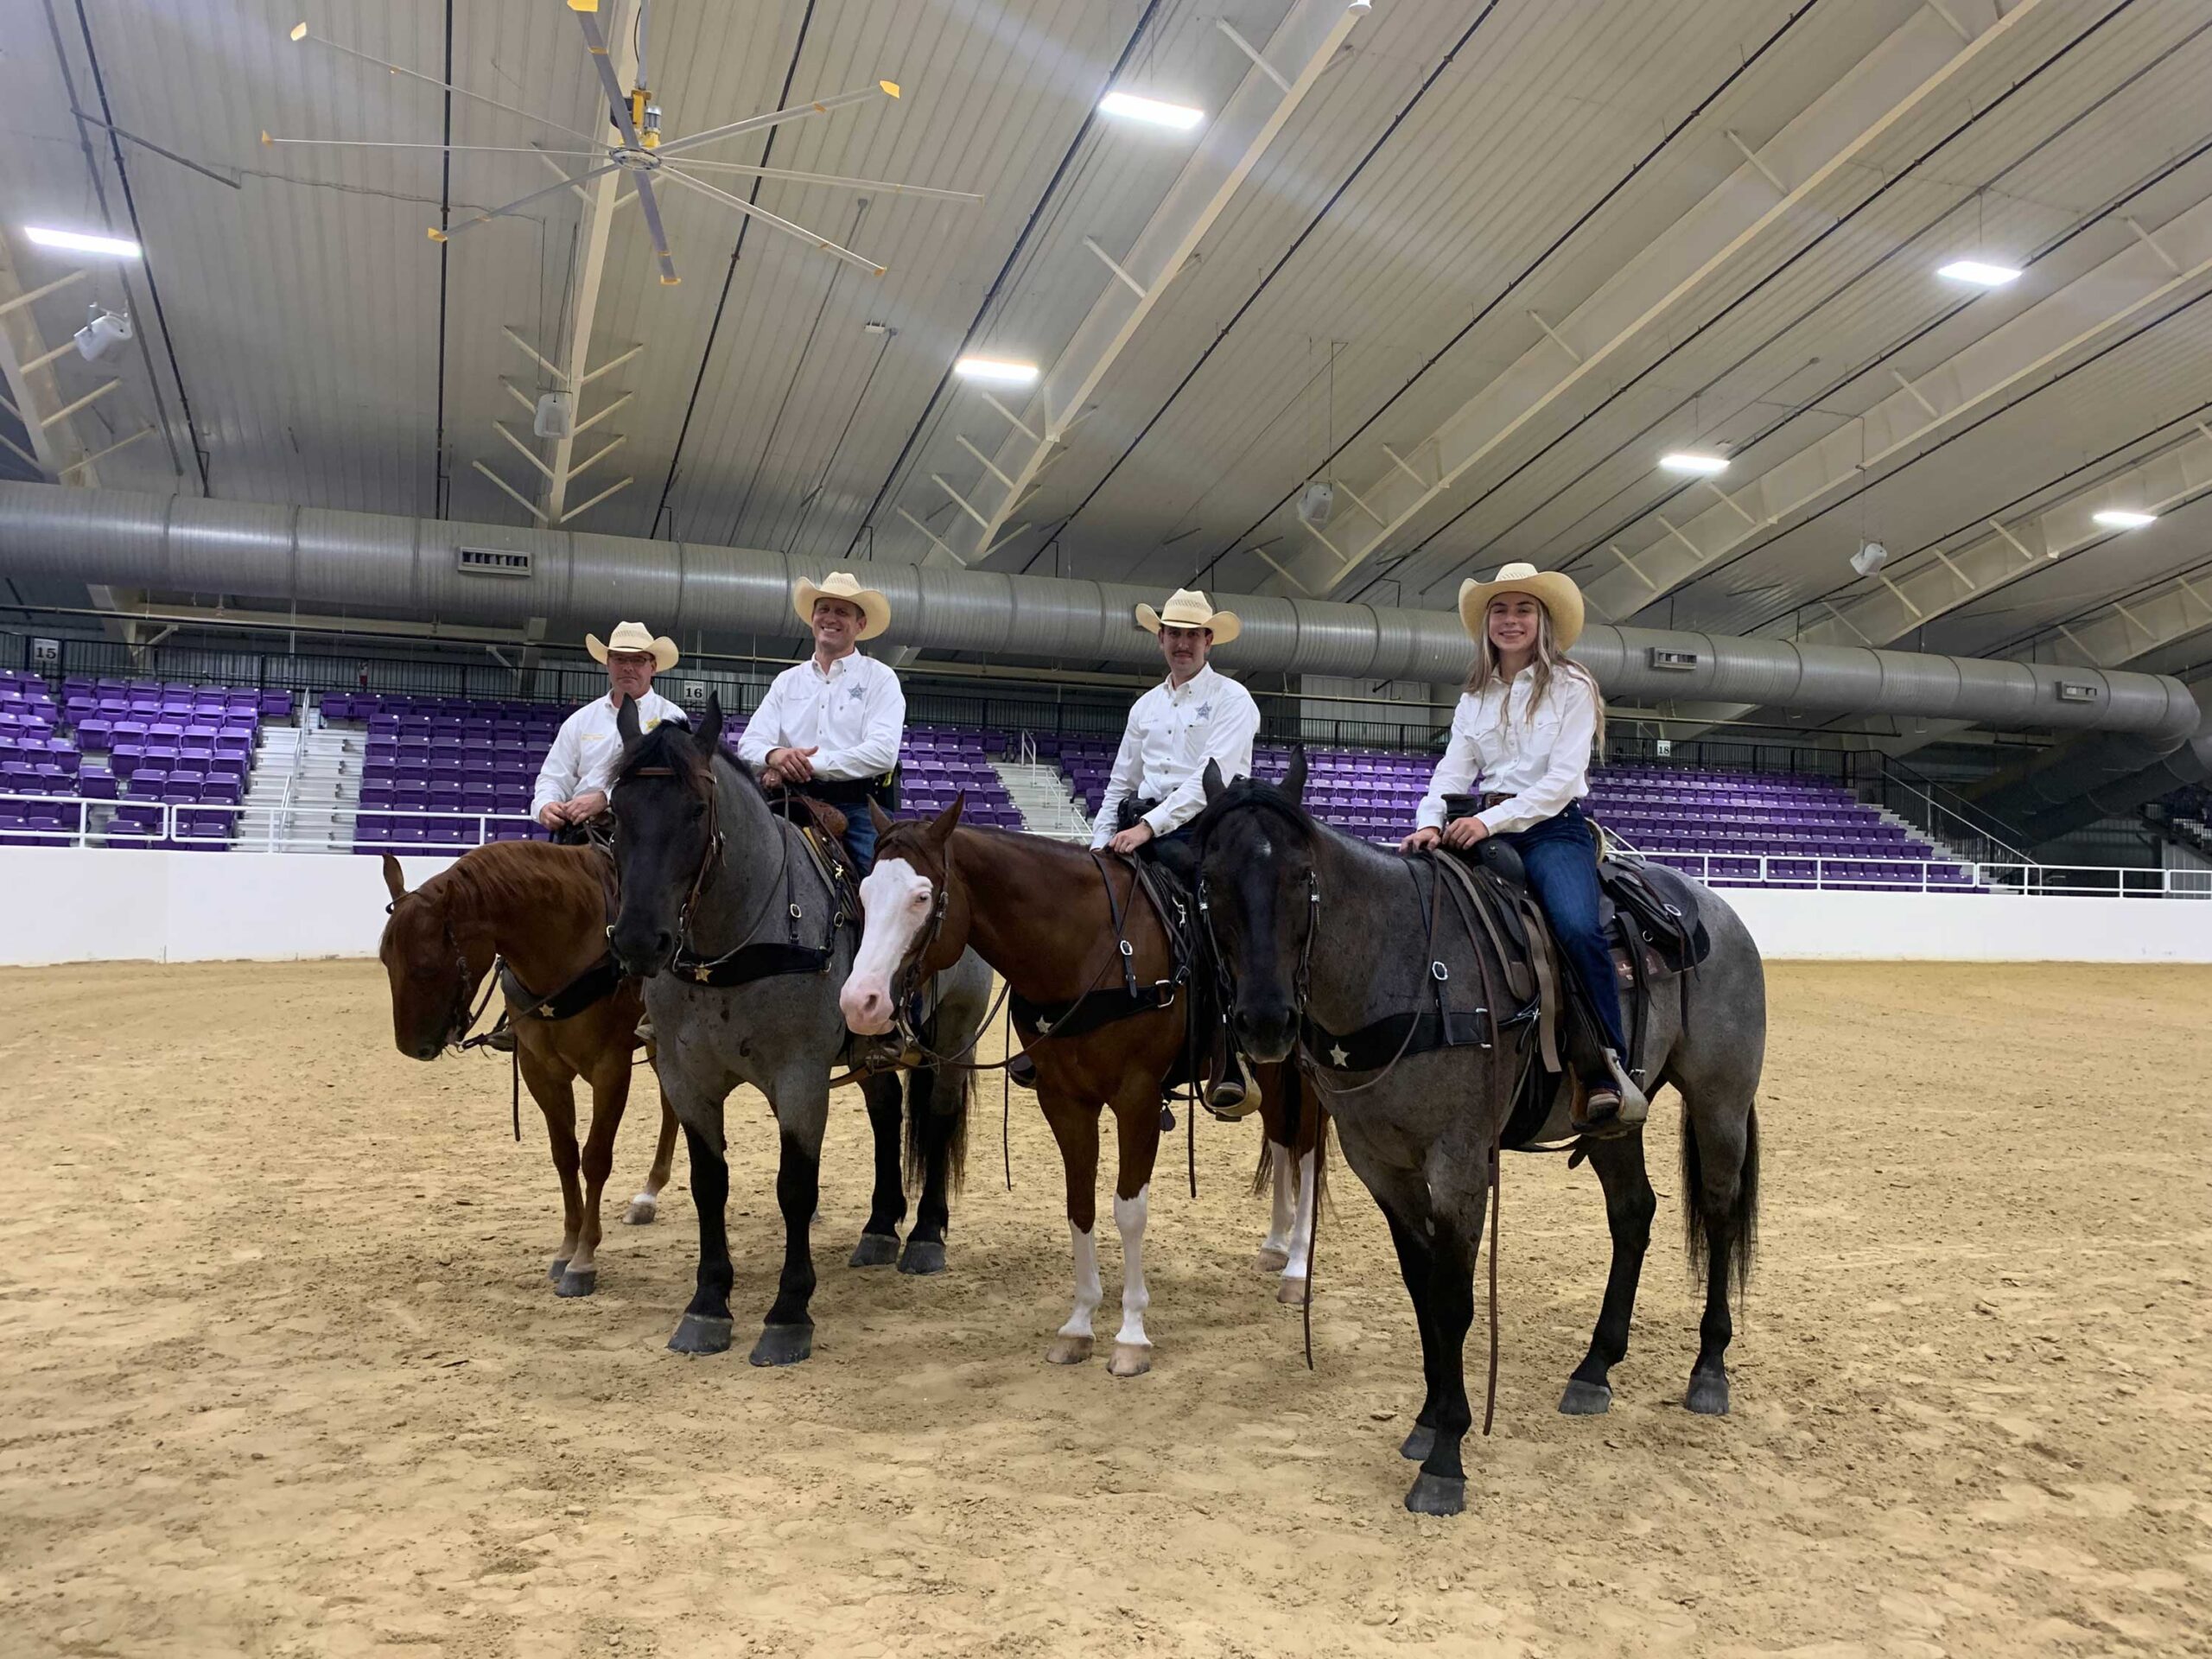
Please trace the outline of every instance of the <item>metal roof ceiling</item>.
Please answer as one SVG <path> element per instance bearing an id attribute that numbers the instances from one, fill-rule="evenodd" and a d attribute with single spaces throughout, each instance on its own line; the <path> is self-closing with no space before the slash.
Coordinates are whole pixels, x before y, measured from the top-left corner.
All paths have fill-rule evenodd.
<path id="1" fill-rule="evenodd" d="M 1924 97 L 1867 96 L 1848 156 L 1396 526 L 1332 595 L 1442 606 L 1463 575 L 1520 556 L 1612 582 L 1714 498 L 1655 469 L 1662 448 L 1726 445 L 1732 493 L 1871 414 L 1906 380 L 1935 388 L 2047 296 L 2094 290 L 2107 265 L 2212 196 L 2212 17 L 2194 0 L 1374 0 L 1075 411 L 1007 403 L 1065 441 L 989 563 L 1111 579 L 1282 589 L 1274 565 L 1316 556 L 1288 503 L 1317 475 L 1364 493 L 1465 406 L 1515 395 L 1513 376 L 1722 190 L 1741 188 L 1886 54 L 1957 53 Z M 15 357 L 65 340 L 92 298 L 133 309 L 143 343 L 96 365 L 61 357 L 32 416 L 121 382 L 48 431 L 72 459 L 154 428 L 73 478 L 199 493 L 232 498 L 520 522 L 527 514 L 476 468 L 539 497 L 522 406 L 552 381 L 504 331 L 560 359 L 592 215 L 565 189 L 437 247 L 447 97 L 317 44 L 345 43 L 539 116 L 450 99 L 452 141 L 515 151 L 455 155 L 448 189 L 455 220 L 582 169 L 604 121 L 597 85 L 561 0 L 181 0 L 158 8 L 25 0 L 0 43 L 9 146 L 0 302 L 78 267 L 19 235 L 44 222 L 143 235 L 143 266 L 111 265 L 13 314 Z M 686 190 L 659 192 L 682 285 L 660 285 L 635 205 L 613 213 L 586 367 L 641 347 L 583 395 L 586 416 L 627 394 L 578 450 L 622 442 L 570 487 L 577 528 L 910 562 L 954 534 L 1002 493 L 986 465 L 1010 429 L 949 366 L 963 350 L 1058 363 L 1120 280 L 1098 255 L 1131 258 L 1208 136 L 1130 126 L 1094 112 L 1115 84 L 1209 111 L 1274 92 L 1221 24 L 1266 52 L 1317 0 L 656 0 L 651 76 L 671 137 L 890 77 L 903 94 L 734 139 L 704 153 L 721 161 L 981 192 L 976 205 L 720 173 L 717 184 L 888 266 L 875 278 Z M 2188 433 L 2212 396 L 2212 285 L 2183 248 L 2171 292 L 2095 329 L 1811 503 L 1757 531 L 1614 620 L 1779 632 L 1872 587 L 1845 563 L 1864 537 L 1885 541 L 1897 572 L 2087 489 Z M 2066 625 L 2212 562 L 2205 509 L 2179 502 L 2164 520 L 1972 594 L 1915 632 L 1931 649 L 2032 652 Z M 2012 256 L 2028 274 L 1987 295 L 1937 280 L 1935 264 L 1976 250 Z M 2212 658 L 2202 635 L 2142 637 L 2137 654 L 2187 670 Z M 410 150 L 265 147 L 276 136 L 399 141 Z M 629 27 L 629 0 L 601 0 L 611 35 Z M 1332 535 L 1365 527 L 1340 492 Z M 235 190 L 148 146 L 235 178 Z M 35 470 L 0 446 L 0 474 Z"/>

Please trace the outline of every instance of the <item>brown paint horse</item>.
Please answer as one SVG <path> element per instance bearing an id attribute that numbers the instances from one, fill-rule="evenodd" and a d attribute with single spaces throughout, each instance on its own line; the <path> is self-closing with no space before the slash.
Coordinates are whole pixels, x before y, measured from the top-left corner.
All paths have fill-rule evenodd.
<path id="1" fill-rule="evenodd" d="M 1094 1233 L 1101 1107 L 1115 1112 L 1118 1163 L 1112 1212 L 1124 1247 L 1122 1319 L 1108 1369 L 1118 1377 L 1149 1370 L 1152 1345 L 1142 1319 L 1150 1301 L 1141 1264 L 1149 1188 L 1160 1135 L 1161 1081 L 1185 1060 L 1187 986 L 1161 1006 L 1129 1012 L 1122 961 L 1141 988 L 1172 981 L 1177 967 L 1167 927 L 1138 888 L 1134 865 L 1052 839 L 992 829 L 958 828 L 959 801 L 931 822 L 893 822 L 880 816 L 874 868 L 862 886 L 867 929 L 840 1001 L 852 1030 L 871 1035 L 892 1027 L 899 986 L 948 967 L 970 947 L 1010 985 L 1016 1031 L 1036 1065 L 1036 1095 L 1062 1154 L 1077 1285 L 1073 1311 L 1046 1354 L 1052 1363 L 1079 1364 L 1093 1353 L 1092 1315 L 1102 1298 Z M 1308 1172 L 1319 1113 L 1305 1110 L 1302 1137 L 1285 1133 L 1287 1070 L 1268 1065 L 1255 1075 L 1271 1144 L 1289 1141 Z M 1302 1302 L 1306 1292 L 1304 1235 L 1294 1239 L 1287 1232 L 1263 1249 L 1259 1265 L 1287 1273 L 1281 1300 Z M 1080 1001 L 1094 1015 L 1112 1009 L 1118 1017 L 1087 1031 L 1077 1011 L 1063 1016 L 1076 1034 L 1051 1036 L 1022 1005 L 1067 1005 Z M 1300 1208 L 1309 1236 L 1313 1184 L 1309 1174 Z"/>
<path id="2" fill-rule="evenodd" d="M 392 900 L 379 951 L 391 985 L 395 1045 L 412 1058 L 432 1060 L 465 1037 L 475 993 L 497 957 L 537 997 L 550 997 L 589 972 L 607 954 L 605 858 L 597 849 L 517 841 L 474 849 L 410 893 L 397 860 L 386 854 L 383 871 Z M 634 1038 L 643 1006 L 638 982 L 620 978 L 607 995 L 565 1019 L 528 1017 L 534 1003 L 507 995 L 521 1078 L 543 1115 L 564 1204 L 563 1237 L 548 1274 L 561 1297 L 589 1295 L 595 1287 L 601 1199 L 631 1084 Z M 645 1187 L 629 1205 L 624 1220 L 642 1225 L 656 1219 L 658 1198 L 670 1176 L 677 1123 L 664 1103 L 656 1154 Z M 574 1083 L 580 1077 L 591 1087 L 592 1111 L 588 1139 L 578 1147 Z"/>

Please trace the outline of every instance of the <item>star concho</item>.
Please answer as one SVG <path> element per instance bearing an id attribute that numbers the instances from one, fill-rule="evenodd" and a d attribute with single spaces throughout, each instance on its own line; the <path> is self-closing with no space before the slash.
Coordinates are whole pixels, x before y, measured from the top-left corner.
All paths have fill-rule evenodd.
<path id="1" fill-rule="evenodd" d="M 1339 1069 L 1348 1068 L 1349 1057 L 1340 1043 L 1332 1046 L 1329 1052 L 1332 1064 Z"/>
<path id="2" fill-rule="evenodd" d="M 693 969 L 695 982 L 704 984 L 710 980 L 712 969 L 709 964 L 702 963 Z"/>

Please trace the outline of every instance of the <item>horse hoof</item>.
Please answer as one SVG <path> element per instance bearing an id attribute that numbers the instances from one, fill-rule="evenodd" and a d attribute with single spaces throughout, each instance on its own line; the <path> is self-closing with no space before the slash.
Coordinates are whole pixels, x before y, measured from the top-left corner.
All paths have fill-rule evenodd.
<path id="1" fill-rule="evenodd" d="M 756 1367 L 780 1366 L 801 1363 L 811 1355 L 812 1325 L 765 1325 L 760 1337 L 749 1355 L 750 1363 Z"/>
<path id="2" fill-rule="evenodd" d="M 594 1268 L 565 1272 L 555 1286 L 556 1296 L 566 1299 L 585 1297 L 594 1294 L 596 1283 L 596 1271 Z"/>
<path id="3" fill-rule="evenodd" d="M 1277 1289 L 1276 1300 L 1281 1304 L 1290 1306 L 1302 1306 L 1310 1300 L 1310 1282 L 1307 1279 L 1286 1277 L 1281 1280 Z"/>
<path id="4" fill-rule="evenodd" d="M 1057 1338 L 1046 1354 L 1048 1363 L 1058 1365 L 1073 1365 L 1087 1363 L 1092 1356 L 1093 1338 L 1088 1336 L 1077 1337 L 1063 1335 Z"/>
<path id="5" fill-rule="evenodd" d="M 889 1265 L 898 1260 L 900 1243 L 896 1236 L 862 1232 L 849 1262 L 849 1266 L 855 1268 Z"/>
<path id="6" fill-rule="evenodd" d="M 1603 1414 L 1608 1412 L 1612 1396 L 1609 1385 L 1591 1382 L 1580 1379 L 1570 1379 L 1556 1408 L 1560 1414 L 1585 1416 Z"/>
<path id="7" fill-rule="evenodd" d="M 1122 1378 L 1135 1377 L 1151 1370 L 1151 1350 L 1148 1344 L 1138 1344 L 1116 1342 L 1108 1368 L 1110 1376 Z"/>
<path id="8" fill-rule="evenodd" d="M 1693 1374 L 1685 1397 L 1685 1407 L 1693 1413 L 1708 1415 L 1726 1415 L 1730 1410 L 1730 1384 L 1725 1373 L 1699 1373 Z"/>
<path id="9" fill-rule="evenodd" d="M 733 1319 L 728 1317 L 715 1317 L 686 1313 L 667 1345 L 671 1351 L 695 1354 L 715 1354 L 727 1351 L 733 1344 Z"/>
<path id="10" fill-rule="evenodd" d="M 1404 1506 L 1410 1513 L 1437 1516 L 1458 1515 L 1465 1510 L 1465 1478 L 1436 1476 L 1424 1471 L 1418 1476 L 1405 1497 Z"/>
<path id="11" fill-rule="evenodd" d="M 631 1200 L 625 1211 L 622 1218 L 626 1224 L 637 1225 L 653 1224 L 657 1219 L 657 1200 L 654 1197 L 640 1194 Z"/>
<path id="12" fill-rule="evenodd" d="M 912 1275 L 927 1275 L 944 1273 L 947 1269 L 946 1243 L 942 1240 L 924 1240 L 910 1238 L 899 1259 L 898 1268 L 901 1274 Z"/>
<path id="13" fill-rule="evenodd" d="M 547 1274 L 549 1281 L 557 1285 L 562 1280 L 566 1271 L 569 1257 L 556 1257 L 550 1262 Z"/>
<path id="14" fill-rule="evenodd" d="M 1279 1273 L 1288 1265 L 1289 1257 L 1287 1249 L 1264 1244 L 1257 1252 L 1254 1262 L 1254 1271 L 1263 1274 Z"/>
<path id="15" fill-rule="evenodd" d="M 1434 1445 L 1434 1431 L 1432 1427 L 1416 1423 L 1400 1446 L 1400 1455 L 1408 1461 L 1425 1462 Z"/>

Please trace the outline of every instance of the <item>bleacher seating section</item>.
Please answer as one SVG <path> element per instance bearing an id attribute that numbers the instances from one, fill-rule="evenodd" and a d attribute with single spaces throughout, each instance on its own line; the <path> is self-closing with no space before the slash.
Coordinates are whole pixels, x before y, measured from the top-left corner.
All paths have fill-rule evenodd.
<path id="1" fill-rule="evenodd" d="M 1801 778 L 1690 767 L 1614 765 L 1594 770 L 1585 809 L 1626 845 L 1719 885 L 1760 882 L 1764 855 L 1764 885 L 1793 887 L 1911 887 L 1929 886 L 1967 889 L 1972 874 L 1839 785 Z M 1434 764 L 1434 756 L 1309 749 L 1306 803 L 1317 817 L 1351 835 L 1387 845 L 1410 833 Z M 1039 756 L 1055 756 L 1079 804 L 1094 817 L 1100 808 L 1116 746 L 1106 739 L 1038 737 Z M 1255 750 L 1255 772 L 1278 781 L 1288 766 L 1288 747 L 1261 745 Z"/>
<path id="2" fill-rule="evenodd" d="M 264 716 L 286 719 L 293 711 L 290 692 L 149 680 L 65 680 L 58 703 L 50 683 L 34 671 L 0 671 L 0 795 L 37 798 L 0 802 L 0 835 L 17 844 L 68 844 L 87 826 L 109 844 L 219 850 L 234 836 Z M 176 841 L 161 841 L 164 803 L 194 809 L 175 813 Z"/>
<path id="3" fill-rule="evenodd" d="M 0 802 L 0 836 L 16 844 L 67 844 L 84 822 L 107 844 L 160 845 L 162 804 L 176 804 L 177 846 L 219 849 L 234 835 L 264 720 L 292 716 L 290 692 L 144 680 L 66 680 L 59 694 L 35 671 L 0 671 L 0 796 L 29 798 Z M 1586 810 L 1630 847 L 1722 885 L 1761 880 L 1781 886 L 1972 886 L 1972 874 L 1838 785 L 1799 778 L 1688 767 L 1613 765 L 1596 771 Z M 566 709 L 536 702 L 331 694 L 321 700 L 325 721 L 364 721 L 368 737 L 355 842 L 359 849 L 473 844 L 481 823 L 490 840 L 542 836 L 528 813 L 536 774 Z M 1381 844 L 1408 833 L 1434 760 L 1429 755 L 1310 749 L 1306 802 L 1326 823 Z M 902 747 L 902 813 L 933 814 L 965 792 L 965 822 L 1019 830 L 1023 822 L 988 759 L 1007 747 L 1001 732 L 914 726 Z M 1039 758 L 1055 760 L 1085 812 L 1098 811 L 1116 746 L 1110 739 L 1036 736 Z M 1259 775 L 1279 779 L 1290 751 L 1279 744 L 1255 751 Z M 743 725 L 733 721 L 724 741 L 734 748 Z"/>
<path id="4" fill-rule="evenodd" d="M 488 840 L 543 838 L 528 812 L 537 772 L 568 709 L 534 702 L 349 695 L 324 696 L 319 709 L 324 721 L 364 720 L 368 734 L 354 845 L 365 852 L 413 844 L 442 847 L 474 843 L 481 820 Z M 902 813 L 938 810 L 964 790 L 966 821 L 1019 830 L 1023 823 L 987 757 L 999 733 L 910 727 L 902 750 Z M 744 725 L 733 721 L 724 730 L 724 745 L 734 751 Z"/>

